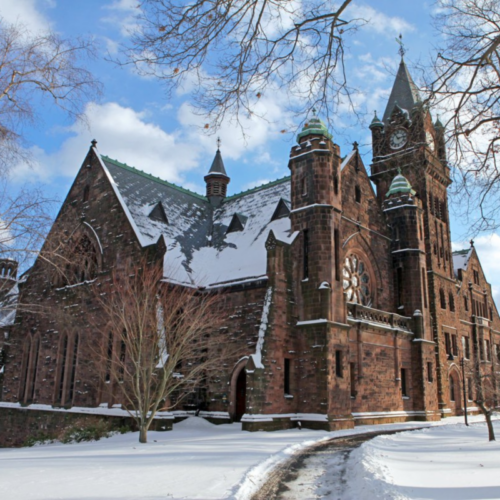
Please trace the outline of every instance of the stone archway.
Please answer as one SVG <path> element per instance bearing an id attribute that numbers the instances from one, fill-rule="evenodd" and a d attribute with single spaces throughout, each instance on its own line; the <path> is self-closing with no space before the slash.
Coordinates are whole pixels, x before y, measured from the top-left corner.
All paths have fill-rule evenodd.
<path id="1" fill-rule="evenodd" d="M 246 366 L 248 361 L 248 357 L 243 357 L 236 365 L 232 374 L 230 388 L 231 386 L 230 401 L 230 414 L 233 421 L 239 422 L 246 410 L 246 391 L 247 381 Z"/>

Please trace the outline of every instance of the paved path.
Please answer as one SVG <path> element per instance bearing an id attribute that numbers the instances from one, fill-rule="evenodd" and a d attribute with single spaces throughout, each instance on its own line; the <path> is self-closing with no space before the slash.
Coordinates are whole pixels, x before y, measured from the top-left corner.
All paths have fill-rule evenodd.
<path id="1" fill-rule="evenodd" d="M 374 432 L 341 438 L 336 438 L 319 443 L 301 451 L 272 471 L 268 479 L 261 489 L 253 496 L 251 500 L 311 500 L 315 499 L 344 500 L 345 480 L 345 473 L 348 459 L 350 452 L 366 441 L 380 435 L 393 434 L 402 430 Z M 407 430 L 416 430 L 414 427 Z"/>

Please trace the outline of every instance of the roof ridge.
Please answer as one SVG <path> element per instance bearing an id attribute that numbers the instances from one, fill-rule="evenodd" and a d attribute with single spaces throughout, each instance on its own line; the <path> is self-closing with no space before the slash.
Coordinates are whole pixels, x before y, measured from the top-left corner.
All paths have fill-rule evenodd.
<path id="1" fill-rule="evenodd" d="M 174 189 L 202 200 L 209 203 L 206 197 L 182 187 L 169 182 L 154 176 L 136 168 L 123 163 L 109 157 L 105 155 L 101 154 L 103 160 L 111 163 L 119 167 L 139 175 L 155 182 L 165 185 Z"/>
<path id="2" fill-rule="evenodd" d="M 235 199 L 258 191 L 278 184 L 283 183 L 291 179 L 291 176 L 285 176 L 285 177 L 263 184 L 254 188 L 249 189 L 245 191 L 240 192 L 225 198 L 223 201 L 225 203 L 226 201 Z"/>

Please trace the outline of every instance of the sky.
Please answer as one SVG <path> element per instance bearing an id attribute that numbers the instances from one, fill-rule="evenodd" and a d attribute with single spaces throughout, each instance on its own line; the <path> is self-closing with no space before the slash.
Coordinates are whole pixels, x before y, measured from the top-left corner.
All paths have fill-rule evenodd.
<path id="1" fill-rule="evenodd" d="M 12 186 L 19 185 L 28 181 L 40 185 L 47 194 L 63 201 L 93 139 L 98 140 L 98 148 L 101 153 L 159 177 L 204 194 L 203 176 L 208 172 L 217 147 L 217 137 L 221 138 L 221 150 L 226 168 L 231 180 L 228 191 L 230 195 L 288 175 L 288 156 L 301 120 L 286 111 L 286 100 L 279 94 L 264 95 L 260 104 L 265 110 L 265 120 L 254 117 L 245 121 L 244 134 L 230 122 L 223 123 L 216 135 L 202 129 L 206 120 L 194 112 L 189 86 L 168 97 L 158 80 L 139 76 L 129 67 L 121 67 L 111 61 L 119 56 L 121 47 L 128 42 L 137 12 L 137 0 L 0 0 L 0 16 L 8 23 L 21 23 L 34 32 L 52 29 L 64 37 L 94 36 L 100 46 L 99 57 L 88 65 L 105 87 L 100 101 L 88 103 L 86 108 L 87 124 L 69 121 L 63 114 L 52 107 L 39 108 L 39 122 L 24 129 L 35 163 L 31 166 L 18 164 L 12 173 Z M 439 39 L 431 21 L 433 1 L 395 0 L 355 0 L 345 13 L 368 20 L 366 24 L 347 40 L 346 63 L 348 81 L 359 90 L 355 103 L 362 120 L 356 122 L 350 113 L 341 110 L 335 121 L 334 141 L 340 145 L 342 156 L 349 153 L 354 141 L 358 141 L 367 167 L 371 159 L 371 136 L 368 126 L 375 110 L 382 116 L 400 60 L 396 38 L 402 33 L 406 49 L 405 59 L 417 85 L 421 80 L 420 65 L 427 63 Z M 475 245 L 497 301 L 500 305 L 500 234 L 477 236 Z M 453 249 L 468 247 L 467 226 L 451 213 Z M 291 133 L 281 134 L 284 127 Z"/>

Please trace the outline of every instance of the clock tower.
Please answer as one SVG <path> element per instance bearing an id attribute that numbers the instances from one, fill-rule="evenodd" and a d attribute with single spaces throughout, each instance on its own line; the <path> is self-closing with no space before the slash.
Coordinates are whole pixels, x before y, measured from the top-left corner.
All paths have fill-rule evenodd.
<path id="1" fill-rule="evenodd" d="M 451 184 L 450 170 L 447 164 L 444 141 L 444 130 L 438 119 L 434 124 L 429 110 L 425 105 L 402 57 L 393 87 L 382 120 L 375 116 L 370 126 L 372 132 L 373 160 L 371 167 L 371 179 L 377 187 L 377 197 L 387 216 L 393 230 L 393 247 L 401 243 L 389 214 L 386 201 L 393 181 L 400 172 L 412 187 L 422 211 L 412 229 L 416 232 L 415 244 L 399 248 L 396 255 L 423 251 L 424 255 L 420 269 L 413 268 L 409 280 L 405 268 L 410 266 L 409 261 L 401 264 L 394 261 L 392 266 L 401 268 L 400 274 L 406 277 L 401 286 L 410 286 L 413 292 L 420 289 L 422 298 L 428 297 L 428 301 L 423 301 L 424 333 L 423 338 L 436 343 L 436 364 L 439 406 L 444 412 L 446 396 L 447 374 L 442 368 L 446 359 L 444 336 L 440 323 L 450 324 L 452 311 L 444 310 L 448 297 L 456 295 L 456 291 L 451 252 L 451 240 L 448 215 L 447 187 Z M 419 241 L 424 244 L 416 246 Z"/>

